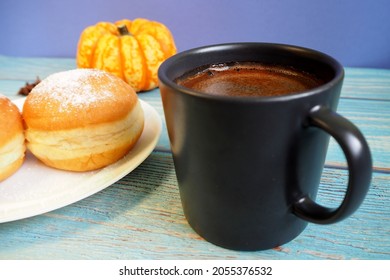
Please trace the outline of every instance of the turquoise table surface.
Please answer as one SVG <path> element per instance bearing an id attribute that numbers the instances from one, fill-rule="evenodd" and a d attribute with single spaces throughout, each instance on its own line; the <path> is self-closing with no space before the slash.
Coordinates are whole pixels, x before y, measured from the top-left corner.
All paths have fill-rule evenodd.
<path id="1" fill-rule="evenodd" d="M 298 237 L 289 243 L 271 250 L 252 252 L 240 252 L 223 249 L 206 242 L 193 231 L 187 223 L 182 211 L 178 188 L 166 130 L 162 106 L 158 89 L 138 94 L 140 98 L 155 108 L 162 118 L 163 130 L 157 145 L 153 152 L 140 166 L 120 180 L 98 193 L 65 207 L 33 217 L 0 224 L 0 259 L 196 259 L 386 259 L 390 259 L 390 70 L 378 69 L 346 68 L 346 74 L 339 105 L 338 112 L 356 124 L 367 138 L 372 152 L 374 168 L 371 187 L 364 202 L 357 212 L 350 217 L 336 224 L 328 225 L 309 224 L 305 231 Z M 21 98 L 17 94 L 19 88 L 38 77 L 42 79 L 52 73 L 75 68 L 75 60 L 61 58 L 21 58 L 0 56 L 0 92 L 12 99 Z M 341 200 L 349 177 L 344 156 L 335 141 L 331 140 L 317 200 L 326 206 L 336 206 Z"/>

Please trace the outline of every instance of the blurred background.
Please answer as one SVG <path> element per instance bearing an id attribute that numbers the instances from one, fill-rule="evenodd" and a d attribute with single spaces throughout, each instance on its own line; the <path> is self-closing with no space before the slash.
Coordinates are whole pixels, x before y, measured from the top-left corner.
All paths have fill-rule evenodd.
<path id="1" fill-rule="evenodd" d="M 337 58 L 344 66 L 355 67 L 390 68 L 390 0 L 261 0 L 117 0 L 70 0 L 62 1 L 40 0 L 0 0 L 0 55 L 28 57 L 75 57 L 79 37 L 83 29 L 100 21 L 116 21 L 124 18 L 133 19 L 140 17 L 161 22 L 171 30 L 179 51 L 210 44 L 242 41 L 287 43 L 316 49 Z"/>

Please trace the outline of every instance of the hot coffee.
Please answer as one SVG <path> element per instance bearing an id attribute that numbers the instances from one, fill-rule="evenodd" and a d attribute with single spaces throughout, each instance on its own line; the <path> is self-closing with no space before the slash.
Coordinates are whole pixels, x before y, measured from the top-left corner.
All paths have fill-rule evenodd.
<path id="1" fill-rule="evenodd" d="M 187 73 L 176 79 L 176 83 L 180 85 L 197 91 L 214 95 L 239 96 L 274 96 L 300 92 L 316 87 L 324 83 L 322 80 L 311 74 L 289 67 L 277 65 L 270 65 L 251 62 L 239 62 L 234 63 L 227 63 L 204 66 Z"/>

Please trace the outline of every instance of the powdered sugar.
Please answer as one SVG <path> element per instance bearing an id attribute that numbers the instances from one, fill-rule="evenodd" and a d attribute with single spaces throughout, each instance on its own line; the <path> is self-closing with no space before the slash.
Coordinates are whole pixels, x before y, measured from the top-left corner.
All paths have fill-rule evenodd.
<path id="1" fill-rule="evenodd" d="M 0 93 L 0 103 L 5 104 L 6 106 L 6 107 L 4 106 L 0 112 L 0 117 L 5 117 L 5 115 L 6 113 L 15 111 L 16 107 L 11 101 L 8 97 Z M 18 107 L 17 110 L 19 110 Z M 4 120 L 5 122 L 5 119 Z"/>
<path id="2" fill-rule="evenodd" d="M 65 111 L 69 108 L 82 108 L 100 101 L 100 100 L 115 99 L 115 97 L 112 91 L 113 88 L 110 82 L 115 83 L 119 79 L 103 71 L 94 69 L 76 69 L 67 71 L 56 73 L 49 76 L 37 85 L 31 92 L 30 104 L 45 102 L 48 107 L 53 103 L 55 103 L 57 107 L 60 103 L 59 111 Z"/>

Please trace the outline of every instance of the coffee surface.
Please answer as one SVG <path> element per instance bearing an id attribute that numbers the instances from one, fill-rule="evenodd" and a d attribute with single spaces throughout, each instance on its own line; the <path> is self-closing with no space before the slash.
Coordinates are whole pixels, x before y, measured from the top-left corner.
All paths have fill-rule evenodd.
<path id="1" fill-rule="evenodd" d="M 232 96 L 275 96 L 301 92 L 318 86 L 324 83 L 321 80 L 308 73 L 289 67 L 274 65 L 268 65 L 251 62 L 241 62 L 237 63 L 220 64 L 201 67 L 178 78 L 175 82 L 180 85 L 197 91 L 213 95 Z"/>

